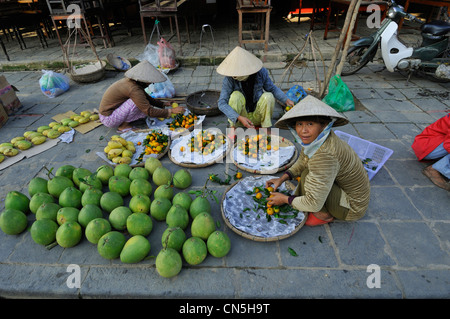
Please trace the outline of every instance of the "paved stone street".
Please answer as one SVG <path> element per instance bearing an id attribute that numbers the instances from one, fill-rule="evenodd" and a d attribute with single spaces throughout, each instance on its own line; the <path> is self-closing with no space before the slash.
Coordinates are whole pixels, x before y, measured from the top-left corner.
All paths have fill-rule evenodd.
<path id="1" fill-rule="evenodd" d="M 408 81 L 403 75 L 386 71 L 380 62 L 370 64 L 355 75 L 343 78 L 357 101 L 357 110 L 343 113 L 351 123 L 338 129 L 393 150 L 393 154 L 371 181 L 371 199 L 368 211 L 362 219 L 354 222 L 335 222 L 322 226 L 301 228 L 295 235 L 279 241 L 263 243 L 241 237 L 228 228 L 222 218 L 220 203 L 212 202 L 212 215 L 231 239 L 231 252 L 224 258 L 207 257 L 198 267 L 183 263 L 183 270 L 175 277 L 166 280 L 157 274 L 154 257 L 135 264 L 124 264 L 117 260 L 106 260 L 99 255 L 95 246 L 84 238 L 77 246 L 67 249 L 57 246 L 49 250 L 34 243 L 28 231 L 13 236 L 0 232 L 0 296 L 7 298 L 196 298 L 394 298 L 448 298 L 450 294 L 450 194 L 431 183 L 420 171 L 429 164 L 418 162 L 410 146 L 414 138 L 425 127 L 450 111 L 449 86 L 414 77 Z M 39 88 L 40 71 L 6 71 L 4 66 L 21 65 L 31 62 L 61 61 L 61 50 L 53 39 L 48 50 L 32 45 L 22 52 L 10 44 L 12 61 L 2 63 L 3 75 L 20 90 L 17 94 L 23 106 L 0 130 L 0 143 L 50 122 L 53 116 L 69 111 L 79 112 L 97 107 L 104 92 L 109 85 L 123 76 L 120 72 L 108 70 L 104 79 L 96 83 L 81 84 L 71 81 L 70 90 L 51 100 Z M 9 191 L 17 190 L 27 194 L 28 181 L 35 176 L 45 177 L 48 169 L 68 164 L 93 170 L 105 163 L 95 153 L 104 149 L 106 139 L 117 132 L 103 125 L 85 134 L 76 133 L 72 143 L 58 143 L 55 147 L 0 171 L 0 210 L 4 209 L 4 198 Z M 285 91 L 296 84 L 316 90 L 312 61 L 294 68 L 290 77 L 282 77 L 287 65 L 281 63 L 288 52 L 292 57 L 297 54 L 307 31 L 304 27 L 274 21 L 267 63 L 272 79 Z M 217 65 L 204 65 L 200 62 L 182 66 L 168 75 L 180 97 L 204 89 L 220 90 L 222 79 L 215 71 Z M 141 33 L 132 37 L 116 36 L 116 47 L 98 50 L 102 58 L 110 51 L 132 59 L 143 52 L 144 47 Z M 215 30 L 215 57 L 224 56 L 237 45 L 237 32 L 234 25 L 229 30 L 220 25 Z M 204 168 L 188 168 L 193 177 L 192 189 L 202 188 L 210 173 L 234 173 L 235 164 L 223 162 Z M 148 238 L 151 244 L 150 255 L 156 256 L 161 247 L 161 236 L 166 224 L 156 221 Z M 72 264 L 79 265 L 81 270 L 81 288 L 69 288 L 67 267 Z M 322 31 L 315 32 L 326 61 L 333 51 L 337 35 L 321 41 Z M 222 115 L 206 118 L 204 127 L 226 128 L 226 118 Z M 192 35 L 192 44 L 183 44 L 184 57 L 197 56 L 198 42 Z M 370 288 L 371 275 L 380 270 L 380 287 Z M 179 169 L 166 155 L 161 162 L 173 172 Z M 210 187 L 221 195 L 229 187 L 210 183 Z M 281 135 L 293 141 L 290 131 L 280 131 Z M 281 107 L 277 106 L 275 119 L 281 115 Z M 28 217 L 30 226 L 35 217 L 31 213 Z M 294 249 L 298 256 L 292 256 L 288 249 Z M 263 54 L 259 46 L 253 52 Z M 244 177 L 251 176 L 249 172 L 243 172 Z"/>

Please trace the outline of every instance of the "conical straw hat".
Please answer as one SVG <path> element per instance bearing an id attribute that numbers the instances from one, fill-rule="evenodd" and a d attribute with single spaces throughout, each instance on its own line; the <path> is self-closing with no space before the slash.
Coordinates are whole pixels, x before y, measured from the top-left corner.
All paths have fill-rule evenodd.
<path id="1" fill-rule="evenodd" d="M 217 68 L 218 73 L 224 76 L 245 76 L 253 74 L 257 72 L 262 68 L 263 64 L 261 60 L 251 53 L 242 48 L 238 46 L 233 49 Z"/>
<path id="2" fill-rule="evenodd" d="M 147 83 L 157 83 L 167 81 L 163 74 L 154 67 L 151 63 L 146 60 L 144 60 L 125 72 L 125 77 L 132 79 L 136 81 Z"/>
<path id="3" fill-rule="evenodd" d="M 333 125 L 335 127 L 344 125 L 348 123 L 348 121 L 345 117 L 341 115 L 334 109 L 325 103 L 318 99 L 310 95 L 308 95 L 298 103 L 290 110 L 283 115 L 275 124 L 275 128 L 276 127 L 283 129 L 289 129 L 289 124 L 295 120 L 302 117 L 309 116 L 325 116 L 336 119 Z"/>

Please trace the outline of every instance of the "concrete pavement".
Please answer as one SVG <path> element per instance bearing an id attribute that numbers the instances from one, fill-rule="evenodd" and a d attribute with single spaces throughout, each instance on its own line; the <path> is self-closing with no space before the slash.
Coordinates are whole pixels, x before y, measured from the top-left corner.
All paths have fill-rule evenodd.
<path id="1" fill-rule="evenodd" d="M 400 74 L 386 72 L 380 63 L 373 63 L 355 75 L 343 78 L 357 100 L 357 109 L 344 114 L 351 122 L 340 130 L 392 149 L 394 153 L 371 182 L 371 202 L 365 217 L 355 222 L 338 222 L 316 227 L 305 227 L 287 239 L 266 243 L 251 241 L 236 234 L 227 227 L 221 216 L 220 205 L 211 200 L 213 216 L 231 239 L 232 248 L 227 256 L 219 259 L 209 256 L 198 266 L 183 265 L 182 271 L 175 278 L 165 279 L 156 274 L 154 257 L 132 265 L 104 259 L 98 254 L 96 247 L 84 239 L 76 247 L 65 249 L 57 246 L 49 250 L 34 243 L 28 231 L 14 237 L 0 232 L 0 296 L 7 298 L 272 298 L 369 298 L 413 299 L 418 298 L 448 298 L 450 294 L 450 220 L 449 213 L 450 194 L 431 183 L 420 171 L 428 164 L 418 162 L 410 147 L 414 138 L 423 128 L 448 112 L 450 108 L 448 96 L 450 86 L 414 77 L 408 81 Z M 9 82 L 19 89 L 18 96 L 24 106 L 0 129 L 1 143 L 50 122 L 52 116 L 71 110 L 77 112 L 97 107 L 104 91 L 112 83 L 122 77 L 122 73 L 108 70 L 105 78 L 96 83 L 86 84 L 71 83 L 71 90 L 52 100 L 42 94 L 38 82 L 42 72 L 38 71 L 3 72 Z M 62 143 L 32 158 L 23 160 L 0 172 L 1 197 L 0 210 L 4 208 L 4 196 L 13 189 L 27 193 L 28 180 L 36 176 L 45 176 L 45 169 L 69 164 L 94 170 L 104 163 L 95 153 L 102 150 L 105 144 L 102 138 L 117 134 L 115 130 L 101 126 L 86 134 L 76 133 L 72 144 Z M 269 52 L 268 68 L 275 82 L 285 90 L 296 84 L 316 90 L 312 63 L 294 68 L 291 76 L 283 78 L 283 59 L 297 54 L 307 29 L 301 25 L 289 25 L 273 22 Z M 215 71 L 214 65 L 204 65 L 199 61 L 170 72 L 169 77 L 180 97 L 202 89 L 220 89 L 222 79 Z M 57 60 L 61 58 L 59 47 L 54 40 L 48 49 L 34 48 L 14 52 L 14 61 L 2 63 L 2 67 L 40 61 Z M 139 33 L 133 37 L 117 36 L 115 48 L 99 50 L 103 57 L 108 50 L 131 59 L 141 53 L 144 47 Z M 237 30 L 213 25 L 215 32 L 214 50 L 222 50 L 224 57 L 237 43 Z M 219 163 L 209 167 L 189 169 L 193 177 L 192 188 L 201 188 L 211 171 L 219 174 L 237 169 L 233 164 Z M 150 255 L 156 256 L 161 246 L 160 239 L 166 224 L 155 221 L 153 231 L 148 237 L 151 244 Z M 206 118 L 205 126 L 226 129 L 226 119 L 223 115 Z M 199 56 L 198 41 L 182 45 L 186 56 Z M 71 287 L 74 271 L 69 265 L 79 265 L 80 287 Z M 320 50 L 332 52 L 334 45 L 332 40 L 320 41 Z M 161 160 L 172 172 L 179 168 L 166 156 Z M 228 187 L 209 183 L 210 187 L 222 194 Z M 290 131 L 280 131 L 281 135 L 293 140 Z M 289 254 L 289 247 L 297 252 L 297 258 Z M 261 54 L 261 47 L 249 48 Z M 280 116 L 282 110 L 278 106 L 275 117 Z M 29 226 L 34 219 L 34 215 L 29 215 Z M 244 177 L 252 174 L 243 171 Z M 323 34 L 319 29 L 317 39 Z"/>

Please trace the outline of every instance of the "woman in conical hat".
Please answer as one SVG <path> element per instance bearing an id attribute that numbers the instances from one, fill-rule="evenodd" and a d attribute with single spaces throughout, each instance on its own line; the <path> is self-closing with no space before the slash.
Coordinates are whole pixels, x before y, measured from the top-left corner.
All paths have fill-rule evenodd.
<path id="1" fill-rule="evenodd" d="M 151 97 L 145 92 L 145 88 L 151 83 L 157 83 L 166 81 L 166 78 L 152 65 L 148 61 L 144 60 L 124 73 L 125 77 L 111 85 L 105 92 L 100 103 L 99 112 L 99 117 L 102 123 L 108 127 L 117 127 L 120 133 L 132 128 L 131 122 L 147 117 L 160 117 L 169 118 L 172 113 L 183 113 L 185 108 L 179 107 L 165 109 L 165 106 L 171 106 L 170 101 L 164 103 Z"/>
<path id="2" fill-rule="evenodd" d="M 272 126 L 272 116 L 276 99 L 289 106 L 295 105 L 286 95 L 282 90 L 275 86 L 269 76 L 267 69 L 264 68 L 262 61 L 251 53 L 238 46 L 228 55 L 217 68 L 217 72 L 225 77 L 223 83 L 221 93 L 218 102 L 219 109 L 228 117 L 230 127 L 243 126 L 247 128 L 254 128 L 255 126 L 268 127 Z"/>
<path id="3" fill-rule="evenodd" d="M 309 213 L 305 225 L 314 226 L 328 223 L 336 219 L 349 221 L 361 218 L 365 213 L 368 207 L 370 194 L 370 187 L 368 175 L 364 168 L 361 160 L 352 148 L 345 142 L 335 135 L 331 128 L 347 124 L 348 120 L 325 103 L 312 96 L 308 95 L 286 113 L 274 125 L 279 128 L 286 129 L 293 127 L 301 140 L 302 149 L 298 161 L 280 177 L 267 181 L 266 187 L 272 186 L 274 190 L 269 204 L 276 205 L 289 204 L 297 210 Z M 275 191 L 285 180 L 301 177 L 293 196 L 287 196 Z"/>

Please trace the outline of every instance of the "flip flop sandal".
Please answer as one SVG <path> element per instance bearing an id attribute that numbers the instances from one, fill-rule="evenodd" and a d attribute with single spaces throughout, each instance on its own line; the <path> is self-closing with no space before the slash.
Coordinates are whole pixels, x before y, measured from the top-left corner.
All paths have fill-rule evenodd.
<path id="1" fill-rule="evenodd" d="M 335 219 L 327 220 L 329 221 L 322 220 L 314 216 L 313 213 L 309 213 L 308 216 L 307 221 L 306 219 L 305 225 L 310 226 L 316 226 L 326 224 L 331 222 Z"/>

